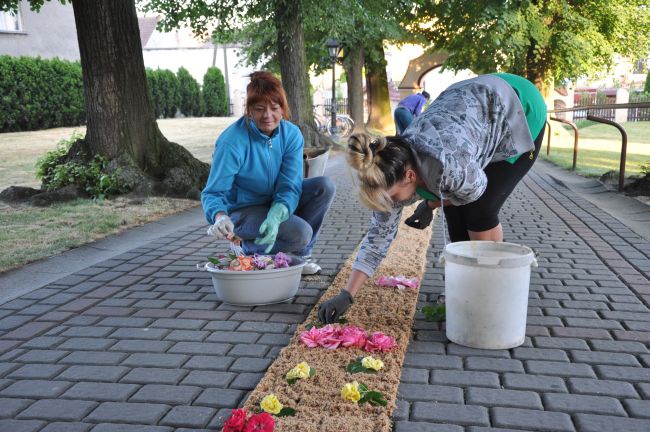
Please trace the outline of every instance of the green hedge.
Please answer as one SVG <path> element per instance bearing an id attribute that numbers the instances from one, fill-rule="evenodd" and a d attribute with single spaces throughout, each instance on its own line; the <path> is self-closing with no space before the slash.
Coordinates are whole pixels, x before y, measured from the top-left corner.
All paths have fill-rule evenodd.
<path id="1" fill-rule="evenodd" d="M 187 117 L 194 117 L 203 116 L 205 109 L 205 104 L 201 95 L 201 89 L 198 83 L 185 68 L 181 67 L 176 74 L 179 82 L 180 94 L 180 111 Z"/>
<path id="2" fill-rule="evenodd" d="M 203 95 L 206 109 L 205 116 L 228 116 L 228 105 L 226 95 L 226 88 L 224 78 L 220 70 L 215 67 L 210 67 L 204 76 L 203 87 Z"/>
<path id="3" fill-rule="evenodd" d="M 50 60 L 26 57 L 13 57 L 0 55 L 0 132 L 36 130 L 64 126 L 76 126 L 85 123 L 85 112 L 82 76 L 79 62 L 73 62 L 56 59 Z"/>
<path id="4" fill-rule="evenodd" d="M 175 117 L 181 102 L 180 81 L 172 71 L 165 69 L 157 69 L 155 70 L 147 69 L 146 73 L 150 96 L 150 98 L 156 118 L 166 118 Z"/>

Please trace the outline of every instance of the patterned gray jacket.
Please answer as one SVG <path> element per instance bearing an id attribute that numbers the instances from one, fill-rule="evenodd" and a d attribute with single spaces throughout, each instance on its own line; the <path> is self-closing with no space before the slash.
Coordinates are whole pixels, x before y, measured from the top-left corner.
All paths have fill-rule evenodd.
<path id="1" fill-rule="evenodd" d="M 477 200 L 486 191 L 487 179 L 483 170 L 489 163 L 502 161 L 535 148 L 522 106 L 516 93 L 506 81 L 494 75 L 484 75 L 475 78 L 459 82 L 449 87 L 404 131 L 402 138 L 411 145 L 418 172 L 422 176 L 428 190 L 457 206 L 467 204 Z M 373 212 L 368 232 L 362 242 L 353 267 L 371 276 L 384 258 L 397 232 L 402 208 L 422 198 L 415 196 L 410 200 L 396 204 L 390 213 Z"/>

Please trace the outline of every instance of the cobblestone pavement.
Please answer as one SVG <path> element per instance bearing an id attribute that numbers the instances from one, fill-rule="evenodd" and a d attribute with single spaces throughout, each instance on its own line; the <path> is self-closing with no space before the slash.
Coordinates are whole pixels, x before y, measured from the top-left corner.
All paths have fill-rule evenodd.
<path id="1" fill-rule="evenodd" d="M 369 215 L 357 205 L 347 172 L 340 157 L 333 159 L 327 173 L 337 180 L 338 194 L 314 253 L 325 270 L 320 277 L 304 278 L 297 296 L 291 303 L 250 308 L 228 306 L 217 301 L 208 275 L 196 271 L 194 265 L 218 249 L 204 234 L 204 221 L 180 228 L 174 233 L 90 267 L 0 305 L 0 432 L 53 431 L 194 431 L 218 429 L 230 409 L 242 403 L 336 273 L 364 235 Z M 499 431 L 510 430 L 576 431 L 650 431 L 650 283 L 650 244 L 607 214 L 535 170 L 504 207 L 507 240 L 531 246 L 539 255 L 539 267 L 532 275 L 526 343 L 517 349 L 498 351 L 472 350 L 447 342 L 438 324 L 426 323 L 418 313 L 403 372 L 398 409 L 395 414 L 395 431 Z M 421 291 L 421 302 L 430 300 L 443 290 L 442 267 L 430 263 Z M 443 242 L 437 229 L 428 258 L 434 264 Z"/>

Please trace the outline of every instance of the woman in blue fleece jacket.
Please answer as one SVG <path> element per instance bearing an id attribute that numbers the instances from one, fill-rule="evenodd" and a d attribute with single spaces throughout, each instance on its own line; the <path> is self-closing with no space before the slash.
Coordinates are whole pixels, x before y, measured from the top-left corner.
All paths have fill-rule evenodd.
<path id="1" fill-rule="evenodd" d="M 251 74 L 247 90 L 246 114 L 222 133 L 216 142 L 210 174 L 202 195 L 202 203 L 206 219 L 212 224 L 207 233 L 219 239 L 232 239 L 235 235 L 241 239 L 245 254 L 287 252 L 305 257 L 307 263 L 303 268 L 303 274 L 315 274 L 321 270 L 311 257 L 311 253 L 318 236 L 324 217 L 331 205 L 335 192 L 335 185 L 328 177 L 303 178 L 303 137 L 298 127 L 288 121 L 289 109 L 285 93 L 279 80 L 269 72 L 262 71 Z"/>

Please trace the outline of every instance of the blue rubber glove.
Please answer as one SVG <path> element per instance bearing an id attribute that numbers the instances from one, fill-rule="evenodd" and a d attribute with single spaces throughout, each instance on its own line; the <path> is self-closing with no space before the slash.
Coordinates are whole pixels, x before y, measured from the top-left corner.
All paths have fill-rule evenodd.
<path id="1" fill-rule="evenodd" d="M 261 237 L 256 238 L 254 244 L 265 244 L 269 246 L 265 249 L 265 253 L 269 253 L 272 249 L 275 243 L 278 232 L 279 226 L 282 222 L 286 221 L 289 217 L 289 213 L 287 207 L 281 203 L 273 203 L 268 213 L 266 218 L 260 227 L 259 232 Z"/>

